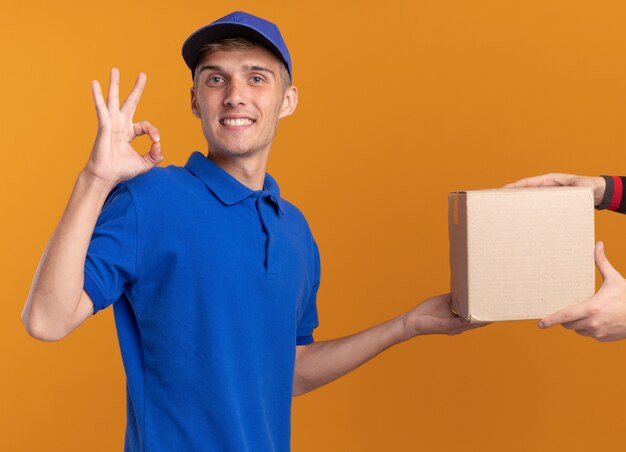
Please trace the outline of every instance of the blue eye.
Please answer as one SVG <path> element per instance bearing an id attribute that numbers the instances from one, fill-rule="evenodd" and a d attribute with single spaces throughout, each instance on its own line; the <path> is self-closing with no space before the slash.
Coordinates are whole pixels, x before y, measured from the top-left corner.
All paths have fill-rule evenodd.
<path id="1" fill-rule="evenodd" d="M 263 82 L 263 78 L 259 76 L 254 76 L 253 78 L 252 76 L 252 81 L 257 84 Z"/>
<path id="2" fill-rule="evenodd" d="M 219 76 L 212 76 L 208 78 L 207 81 L 210 84 L 219 84 L 223 82 L 223 78 Z"/>

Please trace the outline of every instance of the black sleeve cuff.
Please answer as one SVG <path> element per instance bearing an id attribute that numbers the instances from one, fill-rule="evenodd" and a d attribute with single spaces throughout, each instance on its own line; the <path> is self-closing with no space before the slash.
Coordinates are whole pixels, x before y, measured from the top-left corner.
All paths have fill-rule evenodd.
<path id="1" fill-rule="evenodd" d="M 595 208 L 598 210 L 603 210 L 607 208 L 610 204 L 613 197 L 614 189 L 614 183 L 612 177 L 603 175 L 603 179 L 605 180 L 606 186 L 605 190 L 604 195 L 600 204 Z"/>
<path id="2" fill-rule="evenodd" d="M 606 183 L 606 189 L 601 204 L 596 208 L 601 209 L 606 208 L 606 209 L 620 213 L 626 214 L 626 195 L 625 191 L 626 187 L 626 176 L 602 176 Z"/>

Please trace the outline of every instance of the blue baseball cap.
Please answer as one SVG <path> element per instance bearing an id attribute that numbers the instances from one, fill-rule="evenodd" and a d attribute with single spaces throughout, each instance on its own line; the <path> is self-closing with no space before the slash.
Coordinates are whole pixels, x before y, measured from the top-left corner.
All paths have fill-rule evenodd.
<path id="1" fill-rule="evenodd" d="M 203 47 L 207 44 L 229 38 L 242 37 L 258 42 L 284 63 L 291 79 L 292 77 L 292 70 L 289 52 L 277 26 L 266 20 L 248 13 L 238 11 L 227 15 L 197 30 L 189 36 L 182 46 L 182 55 L 185 62 L 192 72 L 192 77 Z"/>

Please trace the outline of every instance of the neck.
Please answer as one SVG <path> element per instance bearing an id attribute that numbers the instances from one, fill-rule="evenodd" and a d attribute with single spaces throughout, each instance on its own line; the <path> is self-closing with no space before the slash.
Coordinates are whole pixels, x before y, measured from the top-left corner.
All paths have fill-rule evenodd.
<path id="1" fill-rule="evenodd" d="M 211 161 L 228 173 L 244 185 L 252 190 L 262 190 L 269 156 L 268 152 L 261 156 L 247 157 L 225 157 L 213 152 L 209 152 L 208 157 Z"/>

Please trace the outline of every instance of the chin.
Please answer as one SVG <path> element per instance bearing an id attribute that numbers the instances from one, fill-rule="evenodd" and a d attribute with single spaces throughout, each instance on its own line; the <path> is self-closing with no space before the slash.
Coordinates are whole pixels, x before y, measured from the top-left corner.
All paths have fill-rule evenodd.
<path id="1" fill-rule="evenodd" d="M 210 147 L 211 151 L 224 156 L 233 157 L 247 157 L 254 154 L 258 151 L 254 148 L 238 147 Z M 212 150 L 215 149 L 215 151 Z"/>

